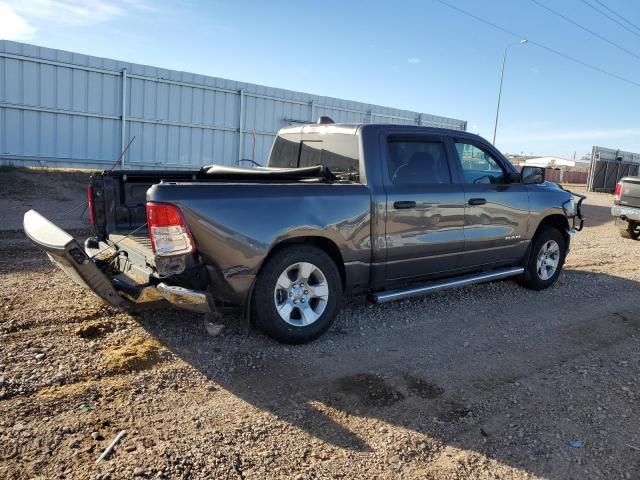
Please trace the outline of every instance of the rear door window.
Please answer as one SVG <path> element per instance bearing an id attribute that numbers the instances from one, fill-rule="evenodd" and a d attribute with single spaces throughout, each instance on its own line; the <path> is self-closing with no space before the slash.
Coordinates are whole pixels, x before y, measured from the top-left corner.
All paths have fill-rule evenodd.
<path id="1" fill-rule="evenodd" d="M 388 166 L 389 177 L 394 185 L 450 184 L 452 179 L 444 143 L 440 141 L 416 138 L 397 138 L 391 137 L 388 142 L 389 161 Z"/>

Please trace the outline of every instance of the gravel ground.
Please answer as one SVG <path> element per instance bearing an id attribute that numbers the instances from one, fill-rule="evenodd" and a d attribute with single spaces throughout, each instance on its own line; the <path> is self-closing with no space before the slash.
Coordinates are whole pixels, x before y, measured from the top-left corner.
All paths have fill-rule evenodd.
<path id="1" fill-rule="evenodd" d="M 352 298 L 328 334 L 308 346 L 282 346 L 255 332 L 245 333 L 237 321 L 230 321 L 222 336 L 210 337 L 197 316 L 171 311 L 149 311 L 134 316 L 114 312 L 89 293 L 72 283 L 18 233 L 0 234 L 0 472 L 0 478 L 267 478 L 586 479 L 640 479 L 640 307 L 638 303 L 640 243 L 620 238 L 608 215 L 611 196 L 591 194 L 586 206 L 587 228 L 576 236 L 565 270 L 555 286 L 544 292 L 527 291 L 511 281 L 484 284 L 375 307 Z M 121 429 L 127 432 L 107 459 L 96 465 L 96 459 Z"/>

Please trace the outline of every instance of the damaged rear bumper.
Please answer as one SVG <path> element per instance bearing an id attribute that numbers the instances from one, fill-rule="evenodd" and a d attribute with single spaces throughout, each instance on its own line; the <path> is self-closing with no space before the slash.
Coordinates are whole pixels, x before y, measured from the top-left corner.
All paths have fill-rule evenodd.
<path id="1" fill-rule="evenodd" d="M 164 283 L 153 285 L 140 285 L 114 277 L 110 279 L 96 264 L 94 260 L 95 255 L 89 256 L 77 240 L 34 210 L 30 210 L 24 216 L 23 225 L 25 233 L 30 240 L 45 252 L 53 263 L 64 271 L 76 283 L 90 290 L 110 305 L 119 309 L 128 309 L 143 304 L 166 301 L 178 308 L 199 313 L 212 313 L 215 309 L 211 294 L 205 291 L 189 289 Z"/>
<path id="2" fill-rule="evenodd" d="M 131 280 L 123 281 L 121 275 L 113 279 L 112 283 L 115 287 L 117 292 L 131 304 L 139 306 L 147 305 L 163 301 L 169 302 L 173 306 L 180 309 L 191 311 L 197 313 L 213 313 L 215 310 L 214 302 L 209 292 L 185 288 L 180 286 L 170 285 L 162 282 L 156 285 L 150 285 L 140 286 L 131 284 Z"/>

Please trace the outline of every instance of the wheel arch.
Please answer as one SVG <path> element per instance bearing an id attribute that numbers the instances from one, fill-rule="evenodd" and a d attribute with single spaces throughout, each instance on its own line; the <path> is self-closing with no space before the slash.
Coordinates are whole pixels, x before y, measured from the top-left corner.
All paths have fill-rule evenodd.
<path id="1" fill-rule="evenodd" d="M 569 230 L 570 228 L 568 220 L 566 216 L 562 214 L 555 213 L 546 216 L 539 222 L 529 244 L 524 260 L 525 266 L 528 262 L 531 254 L 531 249 L 534 242 L 538 235 L 544 230 L 548 228 L 555 228 L 561 233 L 565 242 L 565 252 L 568 253 L 570 245 L 570 239 Z"/>
<path id="2" fill-rule="evenodd" d="M 280 251 L 291 246 L 300 245 L 311 245 L 316 247 L 325 252 L 333 260 L 337 267 L 339 272 L 343 290 L 345 292 L 347 285 L 347 278 L 344 259 L 340 250 L 335 242 L 327 237 L 312 235 L 302 235 L 284 239 L 274 244 L 265 256 L 256 272 L 256 273 L 243 303 L 243 316 L 248 324 L 250 323 L 251 311 L 251 305 L 256 282 L 268 260 Z"/>
<path id="3" fill-rule="evenodd" d="M 346 283 L 346 272 L 344 263 L 344 259 L 340 250 L 335 242 L 327 237 L 319 236 L 299 236 L 282 240 L 274 245 L 272 247 L 261 264 L 256 276 L 258 276 L 269 259 L 278 252 L 291 246 L 298 245 L 311 245 L 325 252 L 335 263 L 340 273 L 341 282 L 344 290 Z"/>
<path id="4" fill-rule="evenodd" d="M 543 230 L 550 227 L 555 228 L 560 231 L 564 238 L 568 249 L 570 237 L 568 233 L 570 229 L 568 218 L 564 215 L 555 213 L 547 216 L 542 219 L 538 225 L 532 237 L 532 240 Z"/>
<path id="5" fill-rule="evenodd" d="M 285 239 L 275 244 L 265 256 L 255 276 L 247 295 L 244 307 L 244 316 L 247 328 L 254 323 L 261 326 L 273 338 L 286 343 L 301 343 L 313 339 L 326 330 L 330 324 L 305 339 L 299 338 L 286 338 L 281 336 L 282 332 L 278 333 L 279 329 L 274 326 L 267 327 L 264 318 L 260 323 L 261 309 L 254 313 L 256 296 L 259 291 L 264 300 L 264 282 L 259 279 L 267 267 L 270 259 L 291 247 L 305 247 L 312 246 L 329 256 L 330 260 L 336 265 L 337 272 L 333 273 L 333 279 L 337 273 L 343 289 L 337 288 L 333 296 L 338 298 L 332 302 L 333 313 L 329 313 L 330 323 L 335 316 L 337 305 L 338 310 L 345 290 L 346 278 L 345 267 L 342 254 L 337 246 L 331 239 L 320 236 L 299 236 Z M 308 327 L 314 326 L 315 322 Z"/>

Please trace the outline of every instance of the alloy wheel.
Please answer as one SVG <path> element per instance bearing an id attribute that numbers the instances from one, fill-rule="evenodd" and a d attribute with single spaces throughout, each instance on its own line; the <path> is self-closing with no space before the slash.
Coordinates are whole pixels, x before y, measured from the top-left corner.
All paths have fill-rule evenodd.
<path id="1" fill-rule="evenodd" d="M 276 309 L 280 317 L 290 325 L 300 327 L 307 326 L 315 322 L 325 310 L 329 296 L 329 288 L 325 275 L 317 266 L 309 262 L 298 262 L 287 267 L 278 278 L 274 290 L 274 300 Z"/>
<path id="2" fill-rule="evenodd" d="M 557 271 L 560 259 L 560 248 L 557 242 L 553 240 L 547 240 L 542 246 L 537 256 L 536 271 L 539 278 L 544 281 L 549 280 Z"/>

